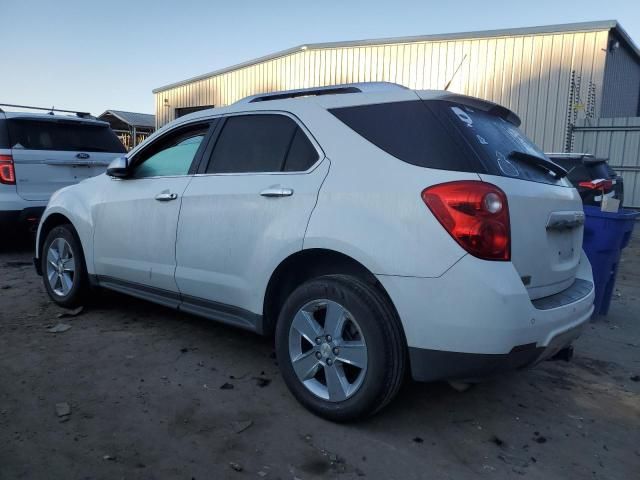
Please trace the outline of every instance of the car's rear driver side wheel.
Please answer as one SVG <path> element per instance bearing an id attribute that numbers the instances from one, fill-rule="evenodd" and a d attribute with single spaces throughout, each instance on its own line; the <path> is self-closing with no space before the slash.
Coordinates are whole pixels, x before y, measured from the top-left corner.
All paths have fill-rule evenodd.
<path id="1" fill-rule="evenodd" d="M 65 224 L 53 228 L 47 235 L 40 255 L 42 264 L 43 283 L 51 299 L 61 306 L 66 307 L 75 307 L 81 303 L 88 284 L 86 269 L 82 250 L 71 225 Z"/>
<path id="2" fill-rule="evenodd" d="M 279 364 L 285 381 L 296 398 L 311 411 L 329 420 L 340 421 L 354 420 L 374 413 L 387 404 L 397 393 L 404 375 L 405 357 L 404 339 L 395 313 L 384 296 L 373 287 L 356 278 L 342 275 L 331 275 L 317 278 L 303 284 L 292 293 L 283 306 L 276 329 L 276 350 Z"/>

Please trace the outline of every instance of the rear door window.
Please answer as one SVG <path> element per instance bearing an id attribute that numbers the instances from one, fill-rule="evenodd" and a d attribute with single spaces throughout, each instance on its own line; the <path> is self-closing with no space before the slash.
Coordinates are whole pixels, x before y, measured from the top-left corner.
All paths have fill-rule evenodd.
<path id="1" fill-rule="evenodd" d="M 250 173 L 292 171 L 305 171 L 319 158 L 317 153 L 304 133 L 292 119 L 284 115 L 272 114 L 234 115 L 227 118 L 215 146 L 206 173 Z"/>
<path id="2" fill-rule="evenodd" d="M 260 172 L 275 172 L 280 171 L 296 127 L 294 123 L 285 116 L 277 115 L 245 115 L 229 117 L 226 121 L 214 149 L 207 173 L 237 173 Z"/>
<path id="3" fill-rule="evenodd" d="M 14 118 L 8 120 L 10 141 L 12 149 L 41 150 L 91 152 L 104 152 L 125 153 L 126 151 L 123 145 L 109 126 L 96 123 L 84 123 L 77 121 L 60 119 L 44 121 L 29 119 Z"/>

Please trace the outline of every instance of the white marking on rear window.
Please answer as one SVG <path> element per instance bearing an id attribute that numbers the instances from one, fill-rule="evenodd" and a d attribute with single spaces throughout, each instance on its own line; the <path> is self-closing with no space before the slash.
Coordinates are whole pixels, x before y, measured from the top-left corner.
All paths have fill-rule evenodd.
<path id="1" fill-rule="evenodd" d="M 512 177 L 518 177 L 520 173 L 517 167 L 506 158 L 502 152 L 496 151 L 497 162 L 500 169 L 505 175 Z"/>
<path id="2" fill-rule="evenodd" d="M 451 109 L 461 121 L 465 123 L 468 127 L 472 127 L 473 123 L 473 121 L 471 117 L 464 111 L 461 108 L 457 107 L 451 107 Z"/>

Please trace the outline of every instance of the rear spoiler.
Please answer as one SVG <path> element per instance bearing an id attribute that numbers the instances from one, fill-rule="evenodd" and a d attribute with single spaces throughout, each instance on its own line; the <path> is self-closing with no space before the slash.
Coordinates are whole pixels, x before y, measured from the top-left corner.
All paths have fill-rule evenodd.
<path id="1" fill-rule="evenodd" d="M 495 103 L 474 97 L 457 94 L 452 94 L 448 95 L 443 95 L 440 99 L 454 101 L 463 105 L 490 113 L 499 117 L 518 127 L 521 125 L 521 120 L 517 114 L 507 108 Z"/>
<path id="2" fill-rule="evenodd" d="M 592 153 L 568 152 L 570 153 L 562 152 L 563 153 L 555 152 L 545 152 L 546 156 L 552 159 L 557 159 L 561 160 L 563 159 L 578 160 L 585 164 L 608 163 L 608 158 L 595 157 Z"/>

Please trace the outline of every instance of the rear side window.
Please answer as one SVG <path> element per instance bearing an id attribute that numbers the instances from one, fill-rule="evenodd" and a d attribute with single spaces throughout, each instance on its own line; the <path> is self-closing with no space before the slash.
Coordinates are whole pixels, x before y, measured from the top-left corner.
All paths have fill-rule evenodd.
<path id="1" fill-rule="evenodd" d="M 4 118 L 0 118 L 0 149 L 7 149 L 11 147 L 9 140 L 7 126 L 7 122 Z"/>
<path id="2" fill-rule="evenodd" d="M 307 171 L 318 159 L 318 154 L 304 132 L 298 127 L 292 141 L 287 157 L 284 170 L 289 172 L 298 171 Z"/>
<path id="3" fill-rule="evenodd" d="M 591 162 L 587 164 L 591 175 L 591 179 L 598 179 L 602 178 L 606 179 L 615 177 L 616 175 L 612 168 L 604 161 L 600 162 Z"/>
<path id="4" fill-rule="evenodd" d="M 417 166 L 458 171 L 478 171 L 481 167 L 476 159 L 465 150 L 432 110 L 423 101 L 406 101 L 399 102 L 339 108 L 330 110 L 333 115 L 370 142 L 396 158 Z"/>
<path id="5" fill-rule="evenodd" d="M 246 115 L 244 116 L 234 116 L 227 119 L 215 146 L 207 173 L 276 172 L 282 169 L 285 157 L 297 126 L 292 120 L 285 116 L 279 115 Z"/>
<path id="6" fill-rule="evenodd" d="M 109 126 L 98 124 L 88 124 L 70 120 L 40 121 L 36 120 L 15 118 L 7 120 L 9 127 L 9 136 L 12 149 L 96 152 L 103 152 L 126 153 L 125 148 Z"/>

